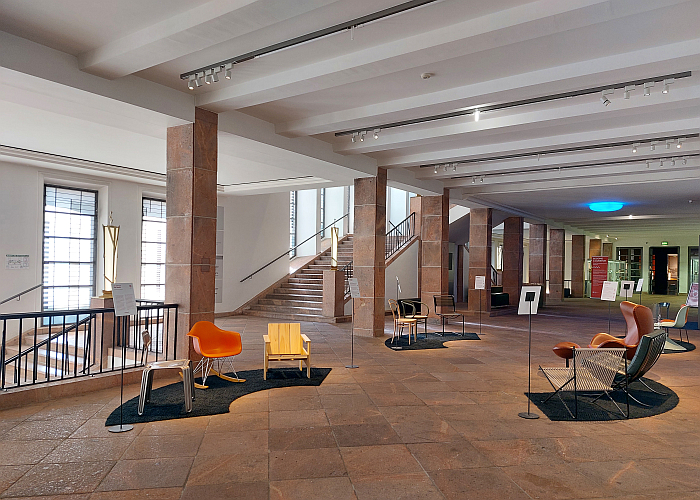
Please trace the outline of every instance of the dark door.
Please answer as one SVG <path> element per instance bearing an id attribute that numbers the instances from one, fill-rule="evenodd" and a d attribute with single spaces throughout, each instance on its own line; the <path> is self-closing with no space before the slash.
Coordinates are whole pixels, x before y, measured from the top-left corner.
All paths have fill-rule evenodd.
<path id="1" fill-rule="evenodd" d="M 676 247 L 650 247 L 650 288 L 652 294 L 664 295 L 668 294 L 668 254 L 678 254 L 680 248 Z"/>

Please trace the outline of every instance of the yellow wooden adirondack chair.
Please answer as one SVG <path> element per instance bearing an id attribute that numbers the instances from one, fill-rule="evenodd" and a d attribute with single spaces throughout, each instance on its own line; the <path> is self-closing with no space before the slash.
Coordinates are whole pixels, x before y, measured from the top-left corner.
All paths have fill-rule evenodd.
<path id="1" fill-rule="evenodd" d="M 271 361 L 294 361 L 299 360 L 299 370 L 303 369 L 302 363 L 305 361 L 307 366 L 307 377 L 310 378 L 310 340 L 306 335 L 301 333 L 299 323 L 270 323 L 268 326 L 268 335 L 262 335 L 265 343 L 264 360 L 264 379 L 266 380 L 269 363 Z"/>

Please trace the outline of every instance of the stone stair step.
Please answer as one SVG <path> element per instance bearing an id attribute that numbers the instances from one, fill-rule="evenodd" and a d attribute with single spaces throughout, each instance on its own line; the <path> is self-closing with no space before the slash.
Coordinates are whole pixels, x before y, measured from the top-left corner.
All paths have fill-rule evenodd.
<path id="1" fill-rule="evenodd" d="M 259 305 L 274 306 L 288 306 L 306 308 L 316 308 L 320 305 L 322 305 L 322 301 L 296 300 L 291 300 L 285 299 L 275 298 L 271 296 L 266 296 L 268 297 L 259 300 Z"/>

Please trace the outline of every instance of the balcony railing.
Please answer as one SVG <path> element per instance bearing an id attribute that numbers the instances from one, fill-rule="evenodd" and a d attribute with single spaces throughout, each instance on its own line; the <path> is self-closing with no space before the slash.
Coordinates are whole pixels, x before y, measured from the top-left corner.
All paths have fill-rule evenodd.
<path id="1" fill-rule="evenodd" d="M 61 380 L 71 379 L 119 370 L 123 366 L 128 368 L 141 366 L 142 332 L 146 329 L 151 335 L 152 343 L 148 350 L 155 354 L 148 357 L 152 360 L 176 359 L 178 306 L 172 304 L 153 303 L 138 305 L 136 317 L 114 317 L 114 309 L 90 309 L 4 314 L 0 316 L 1 337 L 0 342 L 0 389 L 4 390 Z"/>
<path id="2" fill-rule="evenodd" d="M 408 217 L 394 226 L 386 235 L 385 250 L 385 259 L 387 259 L 407 244 L 413 236 L 415 232 L 415 212 L 412 212 Z"/>

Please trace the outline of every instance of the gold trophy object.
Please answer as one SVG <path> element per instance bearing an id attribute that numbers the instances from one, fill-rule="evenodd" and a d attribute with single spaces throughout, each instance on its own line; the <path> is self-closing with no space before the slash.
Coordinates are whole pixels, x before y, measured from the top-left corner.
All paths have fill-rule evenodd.
<path id="1" fill-rule="evenodd" d="M 113 221 L 112 212 L 110 212 L 109 221 L 109 225 L 103 225 L 104 247 L 104 287 L 103 292 L 100 298 L 112 298 L 112 284 L 116 281 L 117 273 L 118 238 L 119 234 L 120 226 L 114 226 Z"/>
<path id="2" fill-rule="evenodd" d="M 331 270 L 337 270 L 338 246 L 338 239 L 339 229 L 336 227 L 330 227 L 331 243 L 331 267 L 330 265 Z"/>

